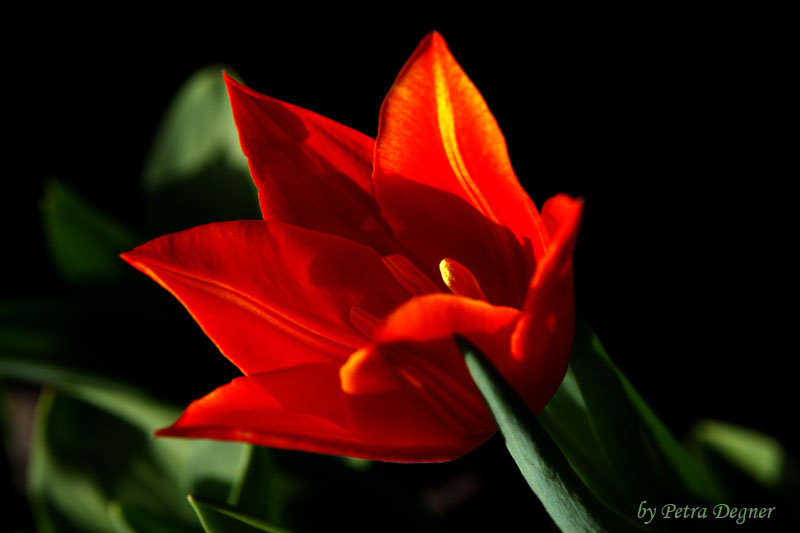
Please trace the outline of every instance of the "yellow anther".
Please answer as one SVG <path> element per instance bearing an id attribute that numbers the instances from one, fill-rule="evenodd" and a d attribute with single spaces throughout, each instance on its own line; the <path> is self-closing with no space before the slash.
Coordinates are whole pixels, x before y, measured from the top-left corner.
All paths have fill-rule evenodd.
<path id="1" fill-rule="evenodd" d="M 470 270 L 459 263 L 451 259 L 445 258 L 439 263 L 440 272 L 443 280 L 453 294 L 479 300 L 488 301 L 477 280 Z"/>

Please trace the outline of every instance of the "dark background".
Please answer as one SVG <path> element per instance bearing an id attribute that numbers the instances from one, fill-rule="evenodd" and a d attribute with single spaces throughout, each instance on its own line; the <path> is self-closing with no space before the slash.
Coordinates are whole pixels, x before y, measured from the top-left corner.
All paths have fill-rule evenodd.
<path id="1" fill-rule="evenodd" d="M 680 437 L 700 417 L 714 417 L 756 427 L 780 437 L 793 448 L 797 441 L 787 420 L 794 418 L 794 363 L 795 269 L 790 254 L 794 245 L 794 196 L 790 188 L 788 94 L 788 37 L 777 23 L 780 15 L 737 13 L 584 13 L 532 16 L 523 23 L 513 14 L 465 25 L 442 17 L 402 22 L 390 16 L 368 22 L 345 15 L 311 23 L 295 16 L 253 14 L 239 11 L 215 17 L 140 20 L 119 12 L 103 22 L 26 21 L 24 36 L 6 56 L 7 130 L 12 139 L 3 188 L 3 298 L 47 297 L 61 290 L 49 264 L 39 221 L 38 202 L 45 178 L 58 177 L 99 207 L 134 225 L 142 214 L 137 180 L 153 133 L 173 93 L 194 70 L 210 63 L 233 66 L 250 86 L 269 95 L 306 107 L 374 136 L 380 103 L 402 65 L 428 30 L 438 29 L 493 111 L 505 135 L 516 172 L 538 206 L 556 191 L 586 198 L 585 217 L 576 256 L 577 307 L 599 335 L 610 355 Z"/>

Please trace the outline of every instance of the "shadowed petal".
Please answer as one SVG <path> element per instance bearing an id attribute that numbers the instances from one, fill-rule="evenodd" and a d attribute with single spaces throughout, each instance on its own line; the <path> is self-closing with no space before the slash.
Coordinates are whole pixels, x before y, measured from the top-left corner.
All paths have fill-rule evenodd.
<path id="1" fill-rule="evenodd" d="M 374 337 L 373 344 L 353 354 L 342 368 L 340 374 L 343 390 L 354 397 L 384 393 L 402 394 L 425 403 L 439 416 L 441 425 L 467 435 L 485 435 L 494 431 L 494 426 L 480 395 L 468 373 L 462 356 L 453 339 L 453 334 L 459 334 L 469 339 L 493 360 L 509 357 L 510 336 L 519 313 L 516 309 L 492 306 L 484 302 L 445 294 L 417 296 L 395 310 L 385 321 Z"/>
<path id="2" fill-rule="evenodd" d="M 122 255 L 123 259 L 155 280 L 177 297 L 224 354 L 246 374 L 262 372 L 302 363 L 317 362 L 337 363 L 368 341 L 350 320 L 353 306 L 377 318 L 384 316 L 410 295 L 387 270 L 380 255 L 365 246 L 342 238 L 284 224 L 259 221 L 236 221 L 210 224 L 160 237 Z"/>
<path id="3" fill-rule="evenodd" d="M 252 176 L 259 190 L 259 198 L 264 219 L 285 222 L 318 231 L 340 235 L 388 253 L 397 250 L 392 233 L 380 216 L 374 198 L 371 178 L 374 141 L 369 137 L 310 111 L 257 93 L 225 75 L 234 115 L 243 150 L 248 159 Z"/>
<path id="4" fill-rule="evenodd" d="M 421 257 L 429 269 L 445 256 L 463 264 L 475 274 L 492 302 L 505 305 L 519 305 L 533 266 L 533 258 L 542 255 L 547 241 L 546 232 L 534 205 L 519 184 L 509 161 L 504 138 L 480 94 L 451 55 L 442 37 L 434 31 L 425 38 L 404 67 L 385 99 L 381 111 L 373 174 L 376 196 L 385 216 L 398 238 Z"/>
<path id="5" fill-rule="evenodd" d="M 353 397 L 342 392 L 339 386 L 338 369 L 328 365 L 299 365 L 291 368 L 239 378 L 192 403 L 173 426 L 158 431 L 157 435 L 243 441 L 266 446 L 390 461 L 417 462 L 451 460 L 476 447 L 490 435 L 492 431 L 477 437 L 466 437 L 444 426 L 423 402 L 413 397 L 390 393 Z"/>
<path id="6" fill-rule="evenodd" d="M 373 336 L 373 344 L 353 354 L 342 368 L 341 374 L 343 390 L 354 394 L 367 393 L 394 387 L 392 380 L 385 378 L 391 374 L 381 374 L 390 358 L 398 371 L 415 361 L 425 365 L 432 363 L 443 370 L 448 382 L 471 385 L 468 390 L 478 392 L 472 385 L 461 355 L 452 337 L 456 334 L 466 337 L 490 358 L 509 353 L 509 334 L 520 311 L 510 308 L 493 306 L 485 302 L 446 294 L 429 294 L 411 298 L 392 312 Z M 396 344 L 414 345 L 407 357 L 398 359 L 394 356 L 387 358 L 383 349 Z M 420 355 L 427 342 L 446 340 L 444 349 L 436 353 Z M 378 360 L 382 361 L 380 365 L 372 366 Z M 379 381 L 374 379 L 376 375 L 380 375 Z M 465 379 L 453 379 L 455 375 Z"/>
<path id="7" fill-rule="evenodd" d="M 566 374 L 574 333 L 573 255 L 584 202 L 565 195 L 555 195 L 543 205 L 542 214 L 552 238 L 546 254 L 538 264 L 527 294 L 522 315 L 512 338 L 512 352 L 514 356 L 507 369 L 500 368 L 511 384 L 516 388 L 533 376 L 539 386 L 530 385 L 522 398 L 535 413 L 541 411 L 554 393 Z"/>
<path id="8" fill-rule="evenodd" d="M 494 306 L 483 301 L 446 294 L 429 294 L 412 298 L 396 309 L 386 318 L 381 329 L 373 339 L 377 342 L 388 342 L 407 341 L 424 342 L 440 338 L 451 337 L 454 333 L 469 337 L 479 348 L 487 349 L 491 348 L 491 343 L 502 339 L 501 333 L 517 316 L 519 311 L 508 307 Z M 486 345 L 481 339 L 485 335 Z"/>

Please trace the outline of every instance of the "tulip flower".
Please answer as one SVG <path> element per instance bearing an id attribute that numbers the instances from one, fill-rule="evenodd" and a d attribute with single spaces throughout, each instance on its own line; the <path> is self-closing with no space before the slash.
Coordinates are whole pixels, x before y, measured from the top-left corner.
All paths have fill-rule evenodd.
<path id="1" fill-rule="evenodd" d="M 453 336 L 461 335 L 482 351 L 535 413 L 542 410 L 566 373 L 574 326 L 572 258 L 583 202 L 561 194 L 550 198 L 539 211 L 519 184 L 510 163 L 503 135 L 478 90 L 455 61 L 440 34 L 434 32 L 425 37 L 401 71 L 381 106 L 378 134 L 375 140 L 315 113 L 260 94 L 225 76 L 240 140 L 258 190 L 263 220 L 213 223 L 158 238 L 122 255 L 124 259 L 175 295 L 242 376 L 193 402 L 175 423 L 157 435 L 244 441 L 267 446 L 399 462 L 443 461 L 458 458 L 487 440 L 497 430 L 466 368 Z"/>

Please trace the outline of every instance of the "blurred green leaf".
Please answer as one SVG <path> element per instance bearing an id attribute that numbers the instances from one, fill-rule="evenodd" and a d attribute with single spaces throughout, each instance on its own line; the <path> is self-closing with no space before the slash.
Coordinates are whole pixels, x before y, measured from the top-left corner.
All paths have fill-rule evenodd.
<path id="1" fill-rule="evenodd" d="M 130 523 L 130 519 L 126 516 L 121 503 L 117 501 L 113 501 L 108 504 L 107 511 L 108 509 L 109 519 L 112 525 L 114 533 L 141 533 Z"/>
<path id="2" fill-rule="evenodd" d="M 253 446 L 251 452 L 250 460 L 227 502 L 250 516 L 282 528 L 299 531 L 325 531 L 330 530 L 402 532 L 408 531 L 423 532 L 438 531 L 438 521 L 422 508 L 419 492 L 406 485 L 399 477 L 403 470 L 397 465 L 359 461 L 356 467 L 352 462 L 339 457 Z M 358 502 L 358 512 L 354 512 L 353 502 Z M 393 517 L 390 524 L 385 521 L 387 516 Z"/>
<path id="3" fill-rule="evenodd" d="M 660 501 L 682 501 L 693 498 L 699 502 L 719 501 L 720 492 L 703 468 L 694 460 L 649 407 L 631 384 L 609 358 L 593 331 L 585 322 L 578 320 L 570 365 L 585 404 L 587 413 L 600 445 L 616 476 L 629 493 L 639 500 Z"/>
<path id="4" fill-rule="evenodd" d="M 191 493 L 188 498 L 196 513 L 206 533 L 245 533 L 259 531 L 270 533 L 289 533 L 285 530 L 281 529 L 255 517 L 250 516 L 236 508 L 209 498 L 205 498 Z"/>
<path id="5" fill-rule="evenodd" d="M 75 350 L 78 355 L 70 356 L 71 349 L 81 344 L 80 325 L 85 309 L 76 302 L 36 301 L 24 302 L 0 301 L 0 377 L 13 378 L 38 383 L 67 383 L 91 381 L 102 381 L 101 373 L 108 365 L 108 359 L 85 350 Z"/>
<path id="6" fill-rule="evenodd" d="M 697 423 L 691 433 L 690 438 L 698 443 L 715 451 L 752 478 L 767 487 L 776 488 L 780 483 L 786 468 L 787 454 L 781 443 L 772 437 L 756 430 L 716 420 L 704 420 Z"/>
<path id="7" fill-rule="evenodd" d="M 244 457 L 242 444 L 209 441 L 152 438 L 153 429 L 169 424 L 177 415 L 178 409 L 151 400 L 136 391 L 110 387 L 80 385 L 61 392 L 45 391 L 40 401 L 33 441 L 29 478 L 30 491 L 38 526 L 43 531 L 199 531 L 194 515 L 185 498 L 188 493 L 193 492 L 216 498 L 226 499 Z"/>
<path id="8" fill-rule="evenodd" d="M 123 504 L 122 502 L 116 500 L 110 502 L 107 507 L 108 514 L 115 533 L 169 533 L 173 531 L 191 531 L 198 532 L 202 529 L 193 525 L 178 523 L 173 523 L 167 518 L 163 514 L 159 515 L 140 508 L 132 508 Z"/>
<path id="9" fill-rule="evenodd" d="M 236 375 L 235 368 L 218 355 L 216 348 L 200 331 L 189 315 L 160 288 L 143 278 L 140 286 L 107 285 L 93 292 L 85 288 L 66 301 L 0 301 L 0 377 L 10 377 L 40 384 L 125 382 L 151 391 L 169 400 L 182 400 L 203 394 L 226 377 Z M 189 381 L 181 379 L 188 364 L 192 365 L 193 379 Z"/>
<path id="10" fill-rule="evenodd" d="M 800 468 L 797 461 L 777 439 L 756 430 L 717 420 L 704 420 L 697 423 L 691 432 L 688 440 L 690 448 L 704 465 L 724 492 L 723 502 L 740 507 L 775 507 L 779 509 L 795 509 L 800 503 Z M 780 513 L 769 521 L 770 531 L 800 531 L 800 517 L 795 513 Z"/>
<path id="11" fill-rule="evenodd" d="M 221 68 L 210 65 L 194 73 L 177 92 L 163 118 L 156 136 L 143 173 L 143 180 L 146 190 L 151 191 L 166 186 L 171 182 L 191 179 L 205 167 L 211 164 L 220 156 L 230 165 L 247 173 L 247 158 L 242 153 Z"/>
<path id="12" fill-rule="evenodd" d="M 596 532 L 601 531 L 618 532 L 643 530 L 640 526 L 615 512 L 597 499 L 576 474 L 558 447 L 524 403 L 504 380 L 500 374 L 477 349 L 462 338 L 458 338 L 459 345 L 465 357 L 467 366 L 505 440 L 508 449 L 529 485 L 558 527 L 564 532 Z"/>
<path id="13" fill-rule="evenodd" d="M 228 503 L 235 506 L 245 512 L 274 523 L 284 523 L 283 510 L 287 494 L 280 490 L 279 473 L 275 463 L 275 450 L 258 446 L 249 446 L 245 459 L 242 463 L 242 469 L 236 477 L 236 481 L 231 488 Z"/>
<path id="14" fill-rule="evenodd" d="M 46 185 L 42 215 L 53 261 L 61 275 L 69 281 L 82 283 L 66 299 L 40 301 L 0 301 L 0 377 L 12 377 L 36 383 L 104 382 L 107 378 L 130 381 L 153 390 L 173 392 L 174 377 L 165 372 L 153 372 L 152 368 L 166 369 L 159 363 L 167 352 L 175 357 L 188 352 L 217 354 L 212 344 L 202 335 L 183 309 L 158 287 L 145 280 L 119 258 L 119 254 L 144 240 L 89 204 L 73 191 L 54 179 Z M 209 357 L 210 365 L 195 365 L 196 385 L 202 387 L 204 371 L 214 375 L 214 384 L 225 372 L 218 369 L 222 360 Z M 114 346 L 115 358 L 108 357 L 108 350 Z M 179 368 L 175 364 L 166 366 L 167 371 Z"/>
<path id="15" fill-rule="evenodd" d="M 217 67 L 207 67 L 195 73 L 178 91 L 161 122 L 143 171 L 143 185 L 147 194 L 147 213 L 150 229 L 156 232 L 173 231 L 208 222 L 235 219 L 260 218 L 256 189 L 249 175 L 247 159 L 242 153 L 221 69 Z"/>
<path id="16" fill-rule="evenodd" d="M 57 180 L 51 180 L 46 184 L 41 207 L 45 234 L 53 262 L 62 277 L 71 282 L 99 282 L 117 280 L 126 267 L 118 257 L 120 253 L 134 246 L 141 240 L 138 235 L 113 218 L 94 207 L 65 185 Z"/>

